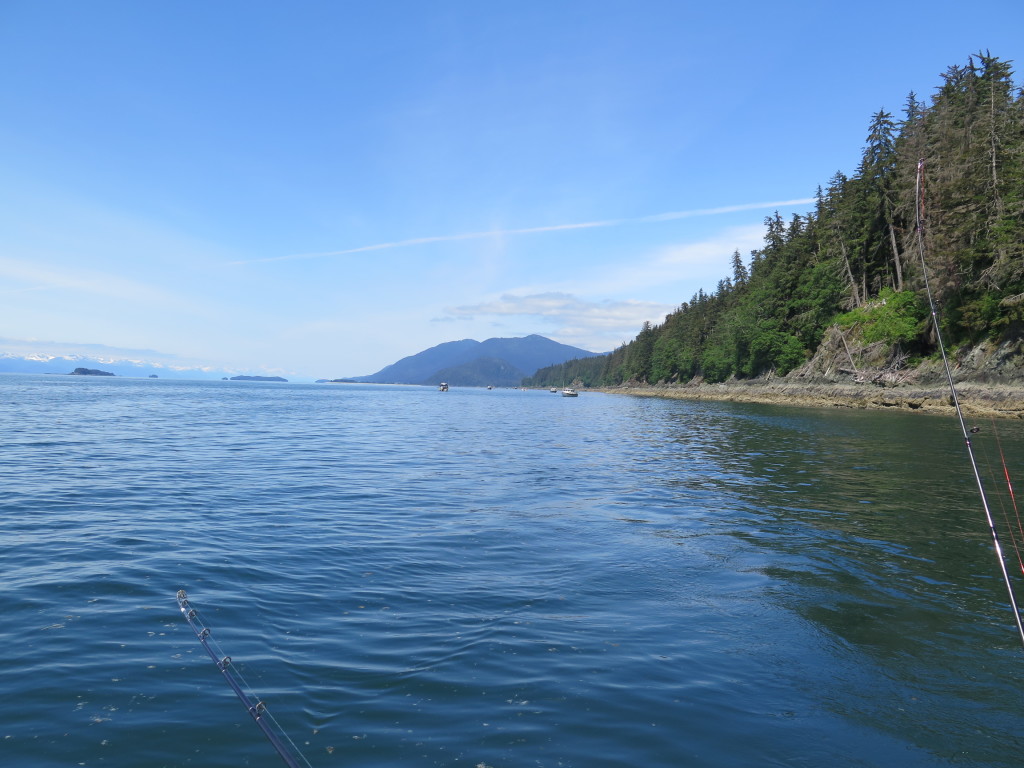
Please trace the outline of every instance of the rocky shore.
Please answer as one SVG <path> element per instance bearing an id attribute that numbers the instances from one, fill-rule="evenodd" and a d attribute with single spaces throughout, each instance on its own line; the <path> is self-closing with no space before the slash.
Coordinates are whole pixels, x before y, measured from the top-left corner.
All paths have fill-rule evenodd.
<path id="1" fill-rule="evenodd" d="M 838 329 L 831 329 L 812 360 L 785 376 L 767 376 L 751 380 L 732 379 L 723 383 L 708 384 L 699 379 L 681 383 L 662 383 L 651 385 L 633 382 L 601 391 L 634 395 L 700 400 L 767 403 L 794 406 L 913 411 L 953 415 L 955 411 L 947 376 L 941 359 L 930 358 L 910 367 L 899 349 L 879 344 L 851 347 Z M 967 416 L 1024 419 L 1024 331 L 1003 342 L 986 342 L 959 350 L 952 357 L 950 365 L 961 410 Z"/>
<path id="2" fill-rule="evenodd" d="M 718 384 L 709 384 L 697 381 L 679 385 L 658 385 L 628 384 L 614 388 L 603 388 L 598 391 L 639 396 L 718 401 L 765 403 L 791 406 L 914 411 L 953 415 L 955 411 L 948 385 L 926 385 L 880 386 L 869 383 L 826 381 L 812 381 L 781 377 L 772 379 L 736 380 Z M 1015 385 L 965 382 L 957 384 L 957 395 L 962 410 L 967 416 L 1024 419 L 1024 385 Z"/>

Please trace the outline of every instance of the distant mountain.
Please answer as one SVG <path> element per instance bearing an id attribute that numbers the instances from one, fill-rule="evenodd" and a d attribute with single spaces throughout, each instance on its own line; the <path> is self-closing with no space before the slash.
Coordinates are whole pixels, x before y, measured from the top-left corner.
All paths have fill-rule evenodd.
<path id="1" fill-rule="evenodd" d="M 482 357 L 461 365 L 447 368 L 435 372 L 430 383 L 443 382 L 458 386 L 492 386 L 511 387 L 518 386 L 522 380 L 528 375 L 504 360 Z"/>
<path id="2" fill-rule="evenodd" d="M 56 355 L 42 354 L 18 355 L 7 353 L 0 353 L 0 373 L 70 374 L 76 369 L 98 369 L 122 377 L 152 377 L 182 379 L 218 379 L 234 372 L 203 368 L 175 367 L 141 361 L 92 357 L 79 355 Z"/>
<path id="3" fill-rule="evenodd" d="M 477 357 L 480 342 L 468 339 L 441 344 L 411 356 L 406 357 L 372 375 L 352 377 L 356 382 L 381 383 L 398 383 L 413 384 L 436 383 L 436 372 L 442 369 L 461 365 Z"/>
<path id="4" fill-rule="evenodd" d="M 519 338 L 494 338 L 481 342 L 469 339 L 444 343 L 398 361 L 374 374 L 353 378 L 359 382 L 379 383 L 434 384 L 444 381 L 456 386 L 514 386 L 541 368 L 575 359 L 595 356 L 599 354 L 553 341 L 545 337 L 536 334 Z"/>

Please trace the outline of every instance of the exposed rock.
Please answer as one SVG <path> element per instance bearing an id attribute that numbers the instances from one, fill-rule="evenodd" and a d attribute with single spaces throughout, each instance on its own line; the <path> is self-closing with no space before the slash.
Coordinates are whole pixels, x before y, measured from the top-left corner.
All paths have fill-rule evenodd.
<path id="1" fill-rule="evenodd" d="M 751 380 L 731 379 L 724 383 L 708 384 L 699 379 L 684 383 L 649 385 L 632 383 L 603 391 L 686 399 L 770 403 L 795 406 L 891 409 L 950 414 L 956 413 L 942 358 L 925 360 L 912 367 L 908 365 L 908 355 L 898 347 L 883 344 L 859 345 L 834 327 L 828 333 L 813 358 L 808 363 L 784 376 L 768 375 Z M 999 343 L 987 342 L 957 351 L 948 361 L 961 410 L 967 415 L 1024 419 L 1024 344 L 1017 333 Z"/>
<path id="2" fill-rule="evenodd" d="M 821 381 L 794 380 L 778 377 L 773 379 L 735 380 L 720 384 L 693 382 L 684 385 L 628 386 L 606 389 L 602 391 L 636 395 L 701 400 L 768 403 L 791 406 L 890 409 L 950 414 L 955 412 L 949 387 L 884 387 L 866 383 L 841 383 Z M 957 395 L 962 411 L 967 415 L 1024 419 L 1024 388 L 970 383 L 957 386 Z"/>

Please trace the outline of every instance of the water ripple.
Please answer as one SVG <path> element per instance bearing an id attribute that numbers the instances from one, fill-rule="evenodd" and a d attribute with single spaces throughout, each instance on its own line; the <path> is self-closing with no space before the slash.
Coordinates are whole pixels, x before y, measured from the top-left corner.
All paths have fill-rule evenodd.
<path id="1" fill-rule="evenodd" d="M 581 395 L 575 401 L 536 392 L 361 386 L 112 380 L 1 375 L 0 535 L 5 601 L 0 678 L 4 765 L 272 765 L 275 759 L 176 609 L 174 591 L 185 588 L 218 642 L 315 765 L 586 766 L 994 766 L 1015 765 L 1022 728 L 1011 671 L 1019 661 L 986 538 L 961 471 L 959 447 L 944 419 Z M 1024 456 L 1020 435 L 1001 436 L 1011 462 Z"/>

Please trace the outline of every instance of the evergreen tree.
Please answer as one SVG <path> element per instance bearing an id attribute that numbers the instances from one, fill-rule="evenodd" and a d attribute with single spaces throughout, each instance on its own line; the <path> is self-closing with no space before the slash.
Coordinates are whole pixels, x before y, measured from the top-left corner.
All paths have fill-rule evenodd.
<path id="1" fill-rule="evenodd" d="M 918 263 L 916 222 L 919 197 L 923 199 L 925 251 L 937 298 L 942 306 L 947 342 L 957 343 L 1024 327 L 1024 94 L 1013 84 L 1011 66 L 986 52 L 971 56 L 966 66 L 950 66 L 929 106 L 910 92 L 899 124 L 883 109 L 872 115 L 860 162 L 851 176 L 836 172 L 824 190 L 817 188 L 814 211 L 785 222 L 777 212 L 765 219 L 764 245 L 750 254 L 749 267 L 735 250 L 731 258 L 731 275 L 720 280 L 713 295 L 700 290 L 656 327 L 646 322 L 637 337 L 606 356 L 575 361 L 538 372 L 531 382 L 548 386 L 579 379 L 589 386 L 629 382 L 687 381 L 701 375 L 707 382 L 793 370 L 814 352 L 831 323 L 860 323 L 871 338 L 929 349 L 921 313 L 924 288 Z M 924 178 L 918 178 L 918 161 L 924 160 Z"/>

